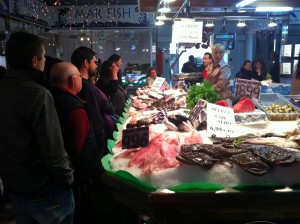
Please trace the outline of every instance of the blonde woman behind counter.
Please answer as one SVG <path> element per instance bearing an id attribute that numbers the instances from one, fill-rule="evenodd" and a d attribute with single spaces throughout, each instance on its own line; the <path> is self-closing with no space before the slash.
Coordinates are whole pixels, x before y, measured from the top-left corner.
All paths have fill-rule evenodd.
<path id="1" fill-rule="evenodd" d="M 212 84 L 214 88 L 219 94 L 221 99 L 227 99 L 232 97 L 232 94 L 230 88 L 230 81 L 231 71 L 229 66 L 223 59 L 225 48 L 222 44 L 216 44 L 212 46 L 212 51 L 213 63 L 208 66 L 207 71 L 207 80 Z"/>
<path id="2" fill-rule="evenodd" d="M 147 71 L 147 79 L 146 81 L 148 86 L 152 86 L 154 82 L 157 77 L 157 74 L 158 72 L 156 67 L 149 67 Z M 164 82 L 164 86 L 165 90 L 171 89 L 170 88 L 169 84 L 165 81 Z"/>

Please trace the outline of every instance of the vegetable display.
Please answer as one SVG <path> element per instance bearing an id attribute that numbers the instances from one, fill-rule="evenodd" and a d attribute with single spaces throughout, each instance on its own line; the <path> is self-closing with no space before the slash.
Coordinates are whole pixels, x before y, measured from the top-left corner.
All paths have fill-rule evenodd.
<path id="1" fill-rule="evenodd" d="M 200 99 L 206 100 L 207 102 L 214 103 L 219 100 L 220 100 L 220 96 L 219 95 L 215 90 L 213 86 L 211 85 L 209 81 L 205 80 L 204 80 L 202 84 L 200 86 L 196 85 L 193 85 L 189 88 L 186 100 L 187 108 L 189 108 L 191 110 L 193 109 L 199 100 Z"/>

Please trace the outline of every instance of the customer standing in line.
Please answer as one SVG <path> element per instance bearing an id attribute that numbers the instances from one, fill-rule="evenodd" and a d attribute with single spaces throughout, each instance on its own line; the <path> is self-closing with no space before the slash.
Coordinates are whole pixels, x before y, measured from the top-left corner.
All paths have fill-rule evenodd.
<path id="1" fill-rule="evenodd" d="M 230 87 L 230 81 L 231 71 L 229 65 L 224 61 L 223 56 L 224 58 L 225 49 L 224 45 L 218 44 L 216 44 L 212 46 L 212 51 L 213 63 L 208 66 L 207 71 L 208 74 L 206 79 L 212 84 L 214 88 L 219 94 L 221 99 L 228 99 L 232 97 L 232 95 Z"/>
<path id="2" fill-rule="evenodd" d="M 266 80 L 267 71 L 265 63 L 263 59 L 261 58 L 257 59 L 256 59 L 254 63 L 254 67 L 252 72 L 251 79 L 257 80 L 260 81 Z"/>
<path id="3" fill-rule="evenodd" d="M 5 190 L 9 196 L 12 203 L 16 218 L 17 223 L 35 223 L 48 224 L 56 223 L 73 224 L 74 202 L 73 193 L 71 189 L 73 181 L 73 171 L 67 153 L 65 149 L 59 122 L 52 95 L 48 89 L 49 85 L 43 72 L 45 64 L 45 50 L 44 45 L 41 39 L 35 35 L 24 32 L 16 32 L 11 35 L 6 46 L 6 60 L 9 68 L 5 77 L 0 83 L 0 175 L 3 181 Z"/>
<path id="4" fill-rule="evenodd" d="M 99 156 L 97 154 L 97 148 L 92 127 L 91 127 L 85 107 L 84 102 L 76 95 L 81 91 L 82 85 L 81 75 L 78 70 L 73 64 L 66 62 L 61 62 L 54 65 L 51 70 L 50 79 L 54 100 L 61 126 L 62 133 L 66 149 L 74 169 L 74 183 L 73 187 L 75 202 L 75 208 L 74 223 L 92 223 L 96 221 L 96 215 L 93 210 L 94 200 L 94 188 L 93 184 L 101 176 L 101 164 Z"/>
<path id="5" fill-rule="evenodd" d="M 103 122 L 101 114 L 101 97 L 96 86 L 88 80 L 90 76 L 97 72 L 97 62 L 96 53 L 88 47 L 82 46 L 74 50 L 71 57 L 71 61 L 77 68 L 82 76 L 82 89 L 80 93 L 79 92 L 79 97 L 87 102 L 86 107 L 88 113 L 89 119 L 93 127 L 94 133 L 96 140 L 97 145 L 100 155 L 104 154 L 103 153 L 104 147 L 106 143 L 105 140 L 105 136 L 103 126 Z"/>
<path id="6" fill-rule="evenodd" d="M 119 67 L 112 61 L 108 60 L 104 62 L 103 63 L 101 69 L 100 76 L 98 80 L 97 81 L 96 85 L 110 100 L 114 107 L 115 111 L 115 112 L 118 116 L 122 116 L 122 112 L 123 113 L 125 108 L 126 94 L 124 90 L 120 85 L 118 81 L 118 75 Z"/>
<path id="7" fill-rule="evenodd" d="M 123 63 L 121 56 L 117 54 L 114 54 L 110 56 L 108 60 L 109 61 L 111 61 L 115 63 L 119 69 L 118 68 L 117 78 L 118 76 L 118 81 L 119 85 L 122 85 L 122 78 L 123 74 L 122 73 L 121 66 Z"/>

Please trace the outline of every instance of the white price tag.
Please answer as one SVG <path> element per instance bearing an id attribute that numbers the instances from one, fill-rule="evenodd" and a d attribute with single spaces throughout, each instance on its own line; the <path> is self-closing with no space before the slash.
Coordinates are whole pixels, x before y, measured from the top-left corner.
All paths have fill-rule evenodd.
<path id="1" fill-rule="evenodd" d="M 208 136 L 223 137 L 235 137 L 237 136 L 236 129 L 236 125 L 234 116 L 234 112 L 232 108 L 228 108 L 221 106 L 209 103 L 207 103 L 207 132 Z"/>
<path id="2" fill-rule="evenodd" d="M 159 77 L 157 77 L 154 81 L 148 94 L 156 98 L 157 98 L 158 94 L 156 93 L 160 92 L 160 90 L 163 84 L 164 84 L 165 78 Z"/>
<path id="3" fill-rule="evenodd" d="M 240 79 L 236 79 L 236 81 L 234 95 L 239 96 L 246 97 L 251 99 L 254 98 L 259 99 L 261 91 L 261 84 L 259 81 L 253 80 Z"/>

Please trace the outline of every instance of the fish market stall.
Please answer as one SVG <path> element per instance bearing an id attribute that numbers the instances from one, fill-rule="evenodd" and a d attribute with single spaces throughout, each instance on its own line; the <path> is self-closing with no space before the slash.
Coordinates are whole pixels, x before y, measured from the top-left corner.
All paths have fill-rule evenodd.
<path id="1" fill-rule="evenodd" d="M 300 219 L 300 190 L 299 186 L 300 174 L 300 163 L 298 121 L 298 110 L 291 109 L 285 105 L 288 101 L 283 100 L 281 96 L 263 96 L 260 101 L 251 102 L 247 99 L 242 98 L 233 106 L 235 123 L 234 135 L 227 137 L 219 137 L 208 134 L 210 113 L 201 99 L 196 105 L 197 116 L 194 116 L 195 108 L 188 117 L 186 100 L 187 94 L 179 89 L 162 92 L 160 98 L 154 98 L 148 95 L 146 90 L 139 89 L 133 98 L 127 101 L 127 107 L 118 125 L 119 131 L 114 134 L 114 139 L 108 141 L 108 147 L 111 153 L 101 160 L 106 172 L 103 178 L 104 182 L 110 186 L 115 198 L 140 214 L 148 216 L 154 222 L 175 221 L 184 223 L 195 222 L 213 223 L 223 221 L 234 223 L 263 220 L 279 221 Z M 278 116 L 275 111 L 269 111 L 269 97 L 275 97 L 276 105 L 272 105 L 272 110 L 281 111 Z M 212 108 L 227 108 L 226 102 L 216 101 Z M 146 135 L 148 142 L 139 147 L 130 147 L 138 141 L 142 144 Z M 135 135 L 131 143 L 128 133 L 135 131 Z M 223 120 L 228 123 L 230 119 L 225 116 Z M 226 130 L 224 124 L 220 129 Z M 233 109 L 222 109 L 226 112 Z"/>

